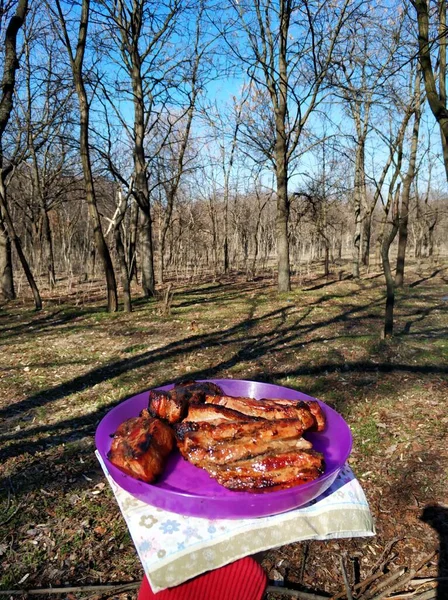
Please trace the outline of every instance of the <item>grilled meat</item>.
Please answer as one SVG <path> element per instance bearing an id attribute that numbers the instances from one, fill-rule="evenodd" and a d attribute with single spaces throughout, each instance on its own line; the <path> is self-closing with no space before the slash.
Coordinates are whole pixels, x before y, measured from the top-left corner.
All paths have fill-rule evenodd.
<path id="1" fill-rule="evenodd" d="M 183 442 L 186 437 L 194 440 L 196 444 L 204 446 L 211 446 L 221 441 L 241 442 L 248 438 L 256 440 L 263 440 L 297 438 L 301 436 L 303 432 L 303 427 L 300 419 L 284 419 L 273 422 L 267 420 L 247 417 L 245 421 L 230 421 L 217 424 L 214 422 L 191 422 L 186 420 L 179 424 L 175 428 L 177 441 Z"/>
<path id="2" fill-rule="evenodd" d="M 193 464 L 204 469 L 223 486 L 229 489 L 257 492 L 285 489 L 313 480 L 323 472 L 324 466 L 323 455 L 312 450 L 312 444 L 301 436 L 306 431 L 322 431 L 325 426 L 325 416 L 318 402 L 311 401 L 307 402 L 278 399 L 268 399 L 256 400 L 251 398 L 206 394 L 205 404 L 190 404 L 185 420 L 175 426 L 177 445 L 183 457 Z"/>
<path id="3" fill-rule="evenodd" d="M 236 410 L 223 406 L 211 404 L 190 404 L 188 408 L 187 414 L 183 422 L 211 422 L 215 425 L 222 422 L 233 422 L 246 421 L 248 420 L 248 416 Z M 253 416 L 252 420 L 261 420 L 258 418 Z"/>
<path id="4" fill-rule="evenodd" d="M 171 427 L 159 419 L 151 417 L 146 409 L 141 412 L 139 417 L 129 419 L 120 425 L 115 433 L 108 456 L 109 460 L 126 474 L 149 483 L 153 482 L 163 471 L 166 459 L 175 446 L 175 436 Z"/>
<path id="5" fill-rule="evenodd" d="M 226 396 L 212 396 L 206 395 L 206 403 L 214 404 L 226 407 L 240 412 L 249 416 L 255 416 L 270 420 L 290 418 L 297 418 L 301 420 L 303 425 L 303 430 L 311 430 L 322 431 L 325 427 L 325 418 L 319 405 L 316 401 L 312 402 L 308 402 L 276 399 L 265 399 L 257 400 L 250 398 Z"/>
<path id="6" fill-rule="evenodd" d="M 192 393 L 202 395 L 208 394 L 213 395 L 213 394 L 218 395 L 224 393 L 220 386 L 212 382 L 206 381 L 200 382 L 192 380 L 179 383 L 172 389 L 179 390 L 181 389 L 189 391 Z"/>
<path id="7" fill-rule="evenodd" d="M 264 402 L 270 403 L 271 401 L 277 405 L 286 406 L 296 405 L 294 406 L 305 408 L 309 410 L 313 416 L 315 420 L 315 422 L 311 430 L 320 432 L 324 430 L 326 425 L 325 415 L 324 414 L 319 403 L 315 400 L 300 401 L 281 399 L 263 399 L 259 402 L 265 403 Z"/>
<path id="8" fill-rule="evenodd" d="M 153 482 L 162 472 L 166 458 L 175 444 L 184 458 L 193 464 L 204 469 L 223 486 L 229 489 L 258 492 L 286 489 L 313 480 L 324 471 L 323 455 L 313 450 L 311 442 L 302 437 L 305 431 L 322 431 L 325 427 L 325 416 L 318 401 L 297 401 L 278 399 L 267 399 L 257 400 L 250 398 L 225 396 L 219 386 L 210 382 L 188 382 L 177 385 L 169 391 L 150 390 L 148 410 L 143 410 L 140 416 L 125 421 L 116 431 L 108 456 L 112 463 L 129 475 L 147 482 Z"/>
<path id="9" fill-rule="evenodd" d="M 243 460 L 224 465 L 208 465 L 204 468 L 224 487 L 234 490 L 258 492 L 285 489 L 316 479 L 324 470 L 323 455 L 311 450 L 298 451 L 266 453 L 249 460 Z"/>
<path id="10" fill-rule="evenodd" d="M 221 388 L 212 382 L 198 382 L 191 381 L 179 384 L 169 391 L 153 390 L 149 391 L 149 399 L 148 408 L 151 415 L 165 420 L 171 424 L 181 421 L 185 416 L 188 410 L 188 406 L 193 403 L 204 403 L 206 394 L 222 394 Z"/>
<path id="11" fill-rule="evenodd" d="M 189 433 L 184 433 L 182 442 L 178 442 L 178 447 L 182 455 L 193 464 L 208 469 L 207 463 L 221 465 L 233 463 L 240 460 L 252 458 L 266 453 L 294 451 L 312 448 L 312 443 L 293 433 L 288 435 L 287 431 L 274 433 L 270 435 L 268 430 L 263 437 L 261 430 L 252 434 L 248 433 L 235 439 L 229 437 L 218 440 L 214 440 L 213 432 L 204 432 L 201 430 Z M 205 442 L 206 437 L 209 443 Z"/>
<path id="12" fill-rule="evenodd" d="M 228 464 L 240 459 L 253 457 L 268 451 L 307 448 L 311 448 L 311 443 L 301 437 L 303 431 L 301 422 L 297 419 L 284 419 L 275 423 L 263 419 L 244 421 L 219 423 L 193 423 L 186 420 L 175 427 L 176 433 L 177 445 L 182 456 L 194 465 L 208 469 L 207 464 Z"/>

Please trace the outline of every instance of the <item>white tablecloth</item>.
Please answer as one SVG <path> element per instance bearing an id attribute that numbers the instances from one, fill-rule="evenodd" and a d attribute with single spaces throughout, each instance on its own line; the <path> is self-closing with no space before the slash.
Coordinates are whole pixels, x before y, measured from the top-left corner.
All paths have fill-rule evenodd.
<path id="1" fill-rule="evenodd" d="M 205 519 L 181 515 L 151 506 L 133 497 L 113 480 L 98 452 L 97 456 L 125 520 L 146 574 L 154 592 L 178 585 L 200 574 L 225 565 L 248 555 L 294 542 L 309 540 L 327 540 L 337 538 L 372 536 L 375 532 L 372 516 L 363 491 L 350 468 L 346 465 L 330 488 L 317 499 L 300 508 L 282 514 L 254 519 L 231 520 L 225 519 Z"/>

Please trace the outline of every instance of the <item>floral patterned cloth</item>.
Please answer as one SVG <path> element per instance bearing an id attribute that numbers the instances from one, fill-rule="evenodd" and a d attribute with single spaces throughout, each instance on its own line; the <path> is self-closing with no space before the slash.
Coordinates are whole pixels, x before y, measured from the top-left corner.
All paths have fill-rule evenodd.
<path id="1" fill-rule="evenodd" d="M 249 555 L 286 544 L 306 540 L 325 540 L 337 538 L 372 536 L 375 532 L 372 516 L 364 493 L 349 466 L 345 466 L 331 487 L 323 494 L 303 507 L 282 514 L 254 519 L 206 519 L 176 514 L 147 504 L 133 497 L 113 480 L 98 452 L 96 454 L 114 494 L 127 525 L 146 574 L 154 592 L 178 585 L 191 578 Z"/>

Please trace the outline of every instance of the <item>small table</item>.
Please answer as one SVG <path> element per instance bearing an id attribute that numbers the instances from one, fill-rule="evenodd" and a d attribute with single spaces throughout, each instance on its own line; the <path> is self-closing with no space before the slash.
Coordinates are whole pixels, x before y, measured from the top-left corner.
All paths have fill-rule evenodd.
<path id="1" fill-rule="evenodd" d="M 366 537 L 375 535 L 374 522 L 363 490 L 349 466 L 345 465 L 330 488 L 316 499 L 299 508 L 281 514 L 253 519 L 206 519 L 178 514 L 154 507 L 139 500 L 120 487 L 112 478 L 97 450 L 96 454 L 126 523 L 147 577 L 154 592 L 179 585 L 196 576 L 256 553 L 295 542 L 310 540 L 327 540 L 339 538 Z"/>

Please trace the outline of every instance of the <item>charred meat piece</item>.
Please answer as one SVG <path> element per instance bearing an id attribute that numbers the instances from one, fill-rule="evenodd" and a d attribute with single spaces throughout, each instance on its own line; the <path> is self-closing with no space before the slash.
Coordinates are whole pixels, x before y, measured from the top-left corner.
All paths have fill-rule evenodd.
<path id="1" fill-rule="evenodd" d="M 252 418 L 254 419 L 246 418 L 246 421 L 230 421 L 217 424 L 214 422 L 197 422 L 185 421 L 175 426 L 176 436 L 177 440 L 182 442 L 186 436 L 193 437 L 196 443 L 205 446 L 210 446 L 222 441 L 231 441 L 235 443 L 239 443 L 246 438 L 249 437 L 259 440 L 264 439 L 300 437 L 303 432 L 303 427 L 300 419 L 285 419 L 272 422 L 264 419 Z"/>
<path id="2" fill-rule="evenodd" d="M 211 382 L 186 382 L 177 385 L 169 391 L 153 390 L 149 391 L 149 399 L 148 408 L 151 415 L 165 420 L 171 424 L 181 421 L 185 416 L 188 410 L 188 406 L 193 403 L 204 403 L 206 394 L 222 394 L 221 388 Z"/>
<path id="3" fill-rule="evenodd" d="M 272 420 L 291 418 L 300 419 L 304 430 L 315 430 L 320 431 L 319 427 L 319 423 L 322 428 L 325 426 L 325 418 L 317 402 L 315 404 L 318 406 L 312 408 L 307 402 L 269 399 L 256 400 L 251 398 L 224 396 L 206 396 L 206 403 L 214 404 L 226 407 L 240 412 L 249 416 L 261 417 L 265 419 Z M 318 421 L 313 411 L 319 412 L 319 422 Z"/>
<path id="4" fill-rule="evenodd" d="M 223 423 L 216 426 L 206 423 L 192 423 L 184 422 L 176 426 L 176 435 L 178 442 L 178 447 L 182 455 L 193 464 L 206 469 L 205 463 L 222 465 L 231 463 L 239 460 L 251 458 L 269 452 L 277 452 L 296 451 L 302 449 L 310 449 L 313 444 L 301 437 L 302 429 L 300 420 L 283 420 L 276 422 L 275 427 L 268 421 L 258 421 L 238 423 Z"/>
<path id="5" fill-rule="evenodd" d="M 175 426 L 177 445 L 183 457 L 194 465 L 204 469 L 224 487 L 237 491 L 259 492 L 286 489 L 317 479 L 324 470 L 323 455 L 313 450 L 311 442 L 302 437 L 305 431 L 322 431 L 325 427 L 325 416 L 318 402 L 275 399 L 256 400 L 252 398 L 207 394 L 204 405 L 190 404 L 186 418 Z"/>
<path id="6" fill-rule="evenodd" d="M 323 456 L 319 453 L 311 450 L 267 453 L 249 460 L 243 460 L 224 465 L 208 465 L 204 468 L 224 487 L 234 490 L 258 492 L 286 489 L 316 479 L 324 470 Z"/>
<path id="7" fill-rule="evenodd" d="M 251 420 L 262 420 L 256 417 L 251 418 L 244 414 L 235 410 L 223 406 L 211 404 L 192 404 L 189 405 L 187 414 L 183 422 L 213 422 L 215 425 L 221 422 L 237 422 Z"/>
<path id="8" fill-rule="evenodd" d="M 197 393 L 202 394 L 219 395 L 223 393 L 222 388 L 216 384 L 212 382 L 207 381 L 199 382 L 193 380 L 189 381 L 182 382 L 176 385 L 174 389 L 184 389 Z"/>
<path id="9" fill-rule="evenodd" d="M 171 424 L 179 422 L 185 415 L 188 407 L 188 396 L 181 394 L 176 394 L 170 391 L 150 390 L 149 397 L 148 410 L 153 417 L 157 417 L 166 421 Z"/>
<path id="10" fill-rule="evenodd" d="M 153 482 L 163 471 L 167 457 L 175 446 L 175 436 L 171 427 L 159 419 L 151 417 L 146 409 L 141 412 L 139 417 L 129 419 L 120 425 L 115 433 L 108 456 L 109 460 L 124 473 L 148 483 Z"/>
<path id="11" fill-rule="evenodd" d="M 325 416 L 321 407 L 319 403 L 315 400 L 298 401 L 282 399 L 263 399 L 258 402 L 267 403 L 273 402 L 278 405 L 287 406 L 295 405 L 296 407 L 300 406 L 308 409 L 312 414 L 315 420 L 315 424 L 311 430 L 320 432 L 324 430 L 326 426 L 326 421 Z"/>

